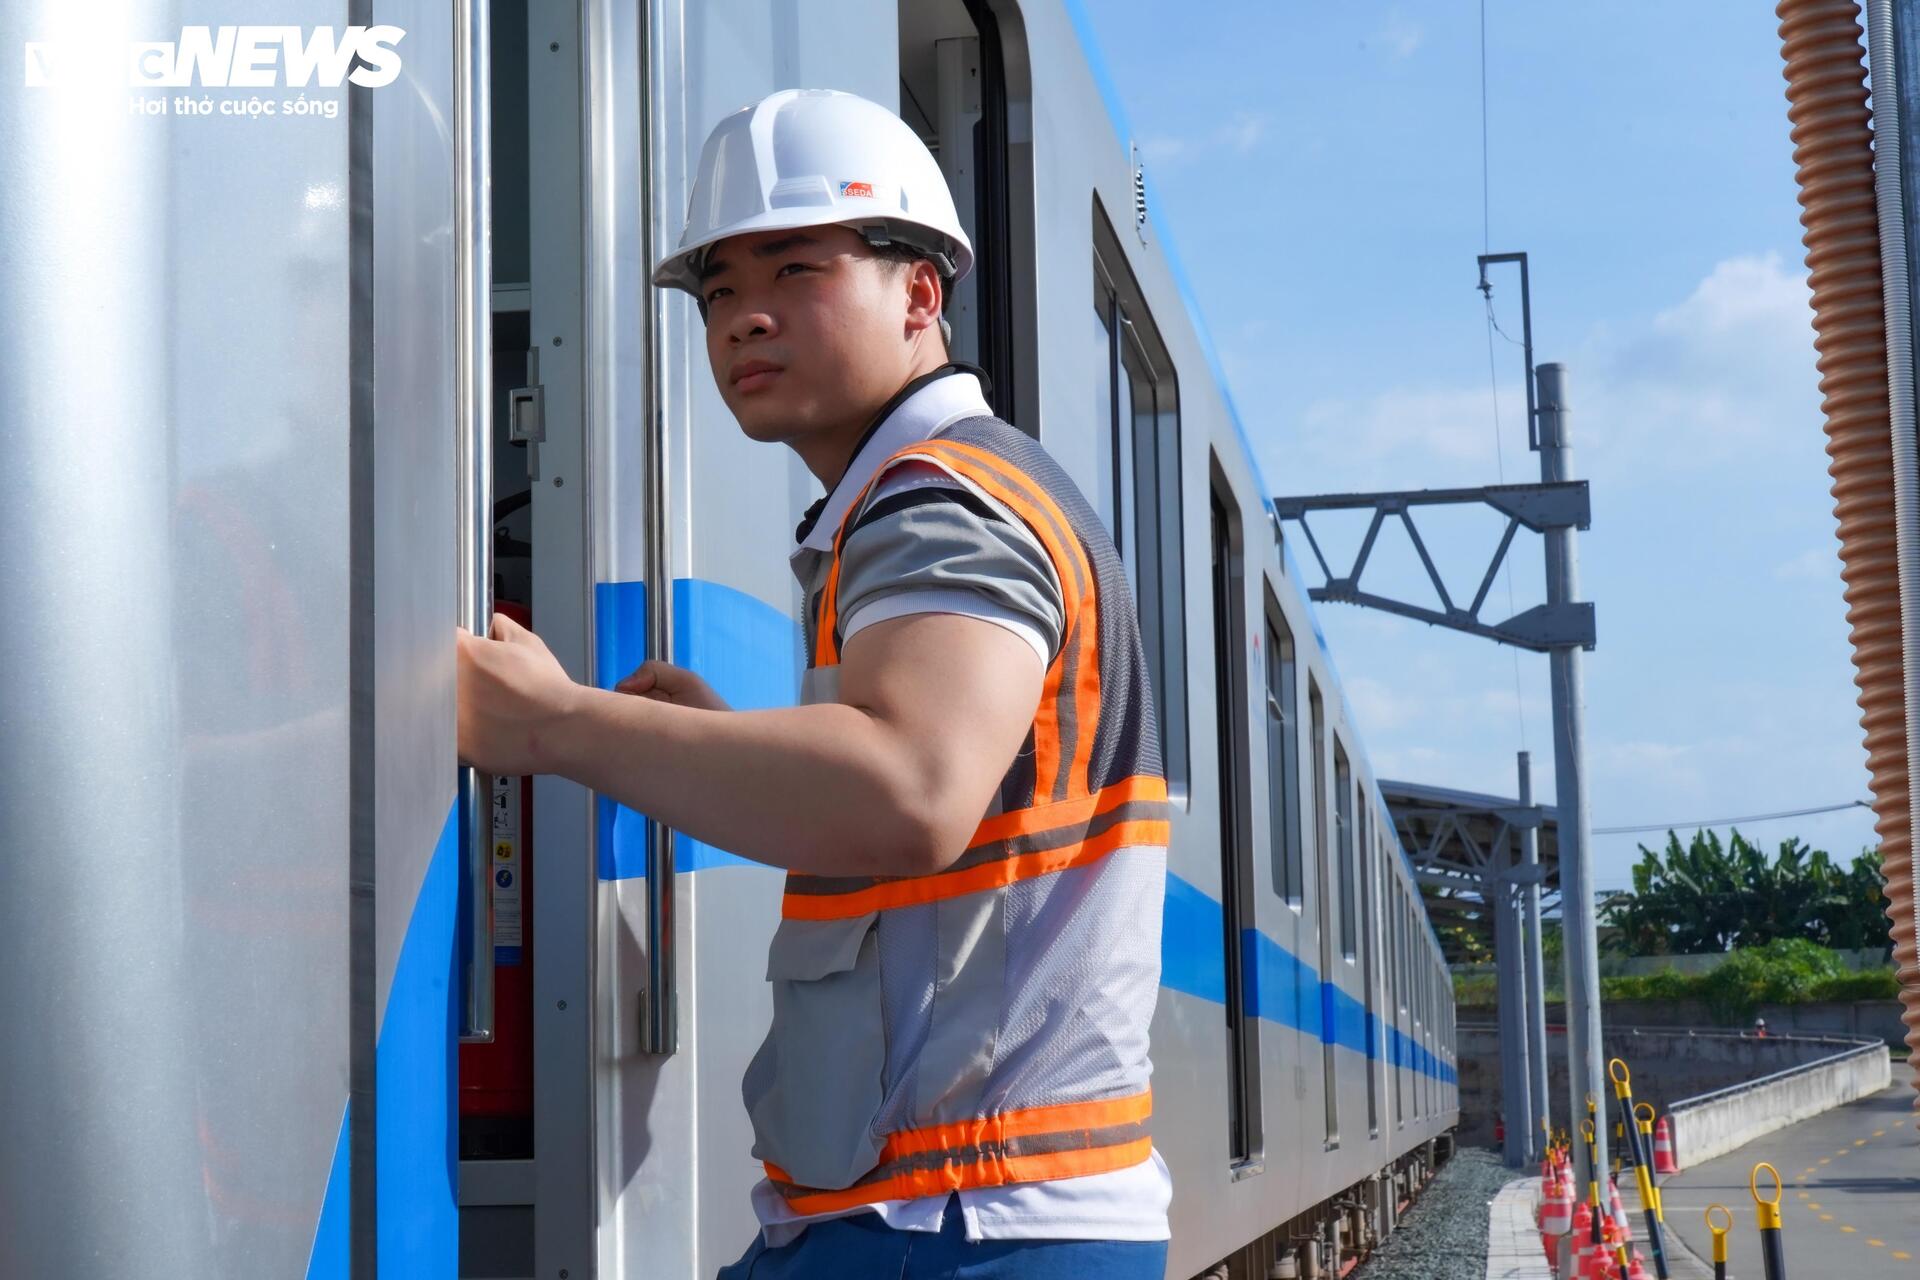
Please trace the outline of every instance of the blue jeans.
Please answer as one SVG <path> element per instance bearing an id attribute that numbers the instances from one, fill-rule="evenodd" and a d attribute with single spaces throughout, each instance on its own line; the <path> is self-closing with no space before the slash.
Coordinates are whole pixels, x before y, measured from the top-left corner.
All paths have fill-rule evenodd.
<path id="1" fill-rule="evenodd" d="M 1001 1240 L 967 1241 L 957 1195 L 949 1198 L 939 1233 L 891 1229 L 870 1211 L 814 1223 L 787 1245 L 769 1250 L 759 1235 L 739 1261 L 720 1270 L 716 1280 L 1085 1280 L 1164 1280 L 1167 1242 L 1056 1240 Z"/>

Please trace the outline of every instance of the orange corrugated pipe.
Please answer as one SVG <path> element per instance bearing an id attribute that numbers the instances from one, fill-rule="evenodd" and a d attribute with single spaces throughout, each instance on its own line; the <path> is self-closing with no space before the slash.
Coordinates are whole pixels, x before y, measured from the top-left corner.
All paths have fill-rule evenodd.
<path id="1" fill-rule="evenodd" d="M 1916 956 L 1913 874 L 1894 485 L 1880 254 L 1861 24 L 1856 0 L 1783 0 L 1777 6 L 1814 316 L 1815 342 L 1850 629 L 1882 864 L 1916 1090 L 1920 1088 L 1920 956 Z"/>

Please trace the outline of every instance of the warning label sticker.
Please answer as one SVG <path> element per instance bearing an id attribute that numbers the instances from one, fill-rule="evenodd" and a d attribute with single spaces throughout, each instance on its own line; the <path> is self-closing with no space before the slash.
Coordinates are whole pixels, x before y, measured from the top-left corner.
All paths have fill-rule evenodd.
<path id="1" fill-rule="evenodd" d="M 522 961 L 523 926 L 520 851 L 522 846 L 521 777 L 494 777 L 492 800 L 493 870 L 491 890 L 496 965 L 519 965 Z"/>

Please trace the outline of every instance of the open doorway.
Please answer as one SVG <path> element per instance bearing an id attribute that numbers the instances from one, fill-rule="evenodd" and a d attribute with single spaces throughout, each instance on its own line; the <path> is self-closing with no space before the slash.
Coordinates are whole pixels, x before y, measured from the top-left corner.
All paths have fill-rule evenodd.
<path id="1" fill-rule="evenodd" d="M 1029 154 L 1015 136 L 1010 115 L 1010 62 L 1016 73 L 1025 62 L 1010 45 L 1018 41 L 987 0 L 901 0 L 899 8 L 900 115 L 913 127 L 938 160 L 976 254 L 976 269 L 954 288 L 948 302 L 953 359 L 982 366 L 992 381 L 988 399 L 999 416 L 1015 421 L 1020 318 L 1032 309 L 1017 307 L 1014 289 L 1032 276 L 1015 265 L 1031 259 L 1025 248 L 1031 234 L 1013 218 L 1013 188 L 1020 180 L 1015 156 Z"/>

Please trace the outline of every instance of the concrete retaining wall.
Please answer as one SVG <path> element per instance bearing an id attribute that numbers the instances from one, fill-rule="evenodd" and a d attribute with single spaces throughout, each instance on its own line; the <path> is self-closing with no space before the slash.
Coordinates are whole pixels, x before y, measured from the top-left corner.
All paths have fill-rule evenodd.
<path id="1" fill-rule="evenodd" d="M 1884 1088 L 1890 1083 L 1890 1058 L 1879 1041 L 1802 1040 L 1825 1046 L 1830 1052 L 1817 1060 L 1742 1084 L 1674 1102 L 1669 1114 L 1676 1159 L 1683 1169 L 1731 1151 L 1761 1136 Z"/>
<path id="2" fill-rule="evenodd" d="M 1759 1010 L 1773 1033 L 1877 1037 L 1893 1047 L 1905 1044 L 1905 1027 L 1901 1020 L 1902 1006 L 1898 999 L 1812 1002 L 1795 1005 L 1764 1005 Z M 1751 1020 L 1737 1024 L 1718 1024 L 1703 1001 L 1682 1000 L 1678 1001 L 1607 1001 L 1603 1007 L 1603 1024 L 1652 1028 L 1745 1030 L 1751 1027 Z M 1471 1006 L 1460 1009 L 1460 1018 L 1491 1022 L 1495 1016 L 1493 1006 Z M 1547 1018 L 1550 1023 L 1564 1022 L 1563 1006 L 1556 1001 L 1547 1004 Z"/>
<path id="3" fill-rule="evenodd" d="M 1855 1042 L 1824 1037 L 1770 1036 L 1761 1040 L 1731 1032 L 1695 1032 L 1608 1024 L 1603 1039 L 1605 1056 L 1623 1058 L 1631 1070 L 1635 1101 L 1646 1101 L 1663 1114 L 1682 1100 L 1741 1085 L 1825 1059 Z M 1494 1120 L 1501 1104 L 1498 1036 L 1494 1027 L 1462 1024 L 1457 1031 L 1461 1097 L 1460 1142 L 1469 1145 L 1493 1146 Z M 1549 1027 L 1549 1106 L 1556 1127 L 1564 1127 L 1569 1096 L 1564 1029 Z M 1613 1121 L 1611 1091 L 1602 1101 Z"/>

